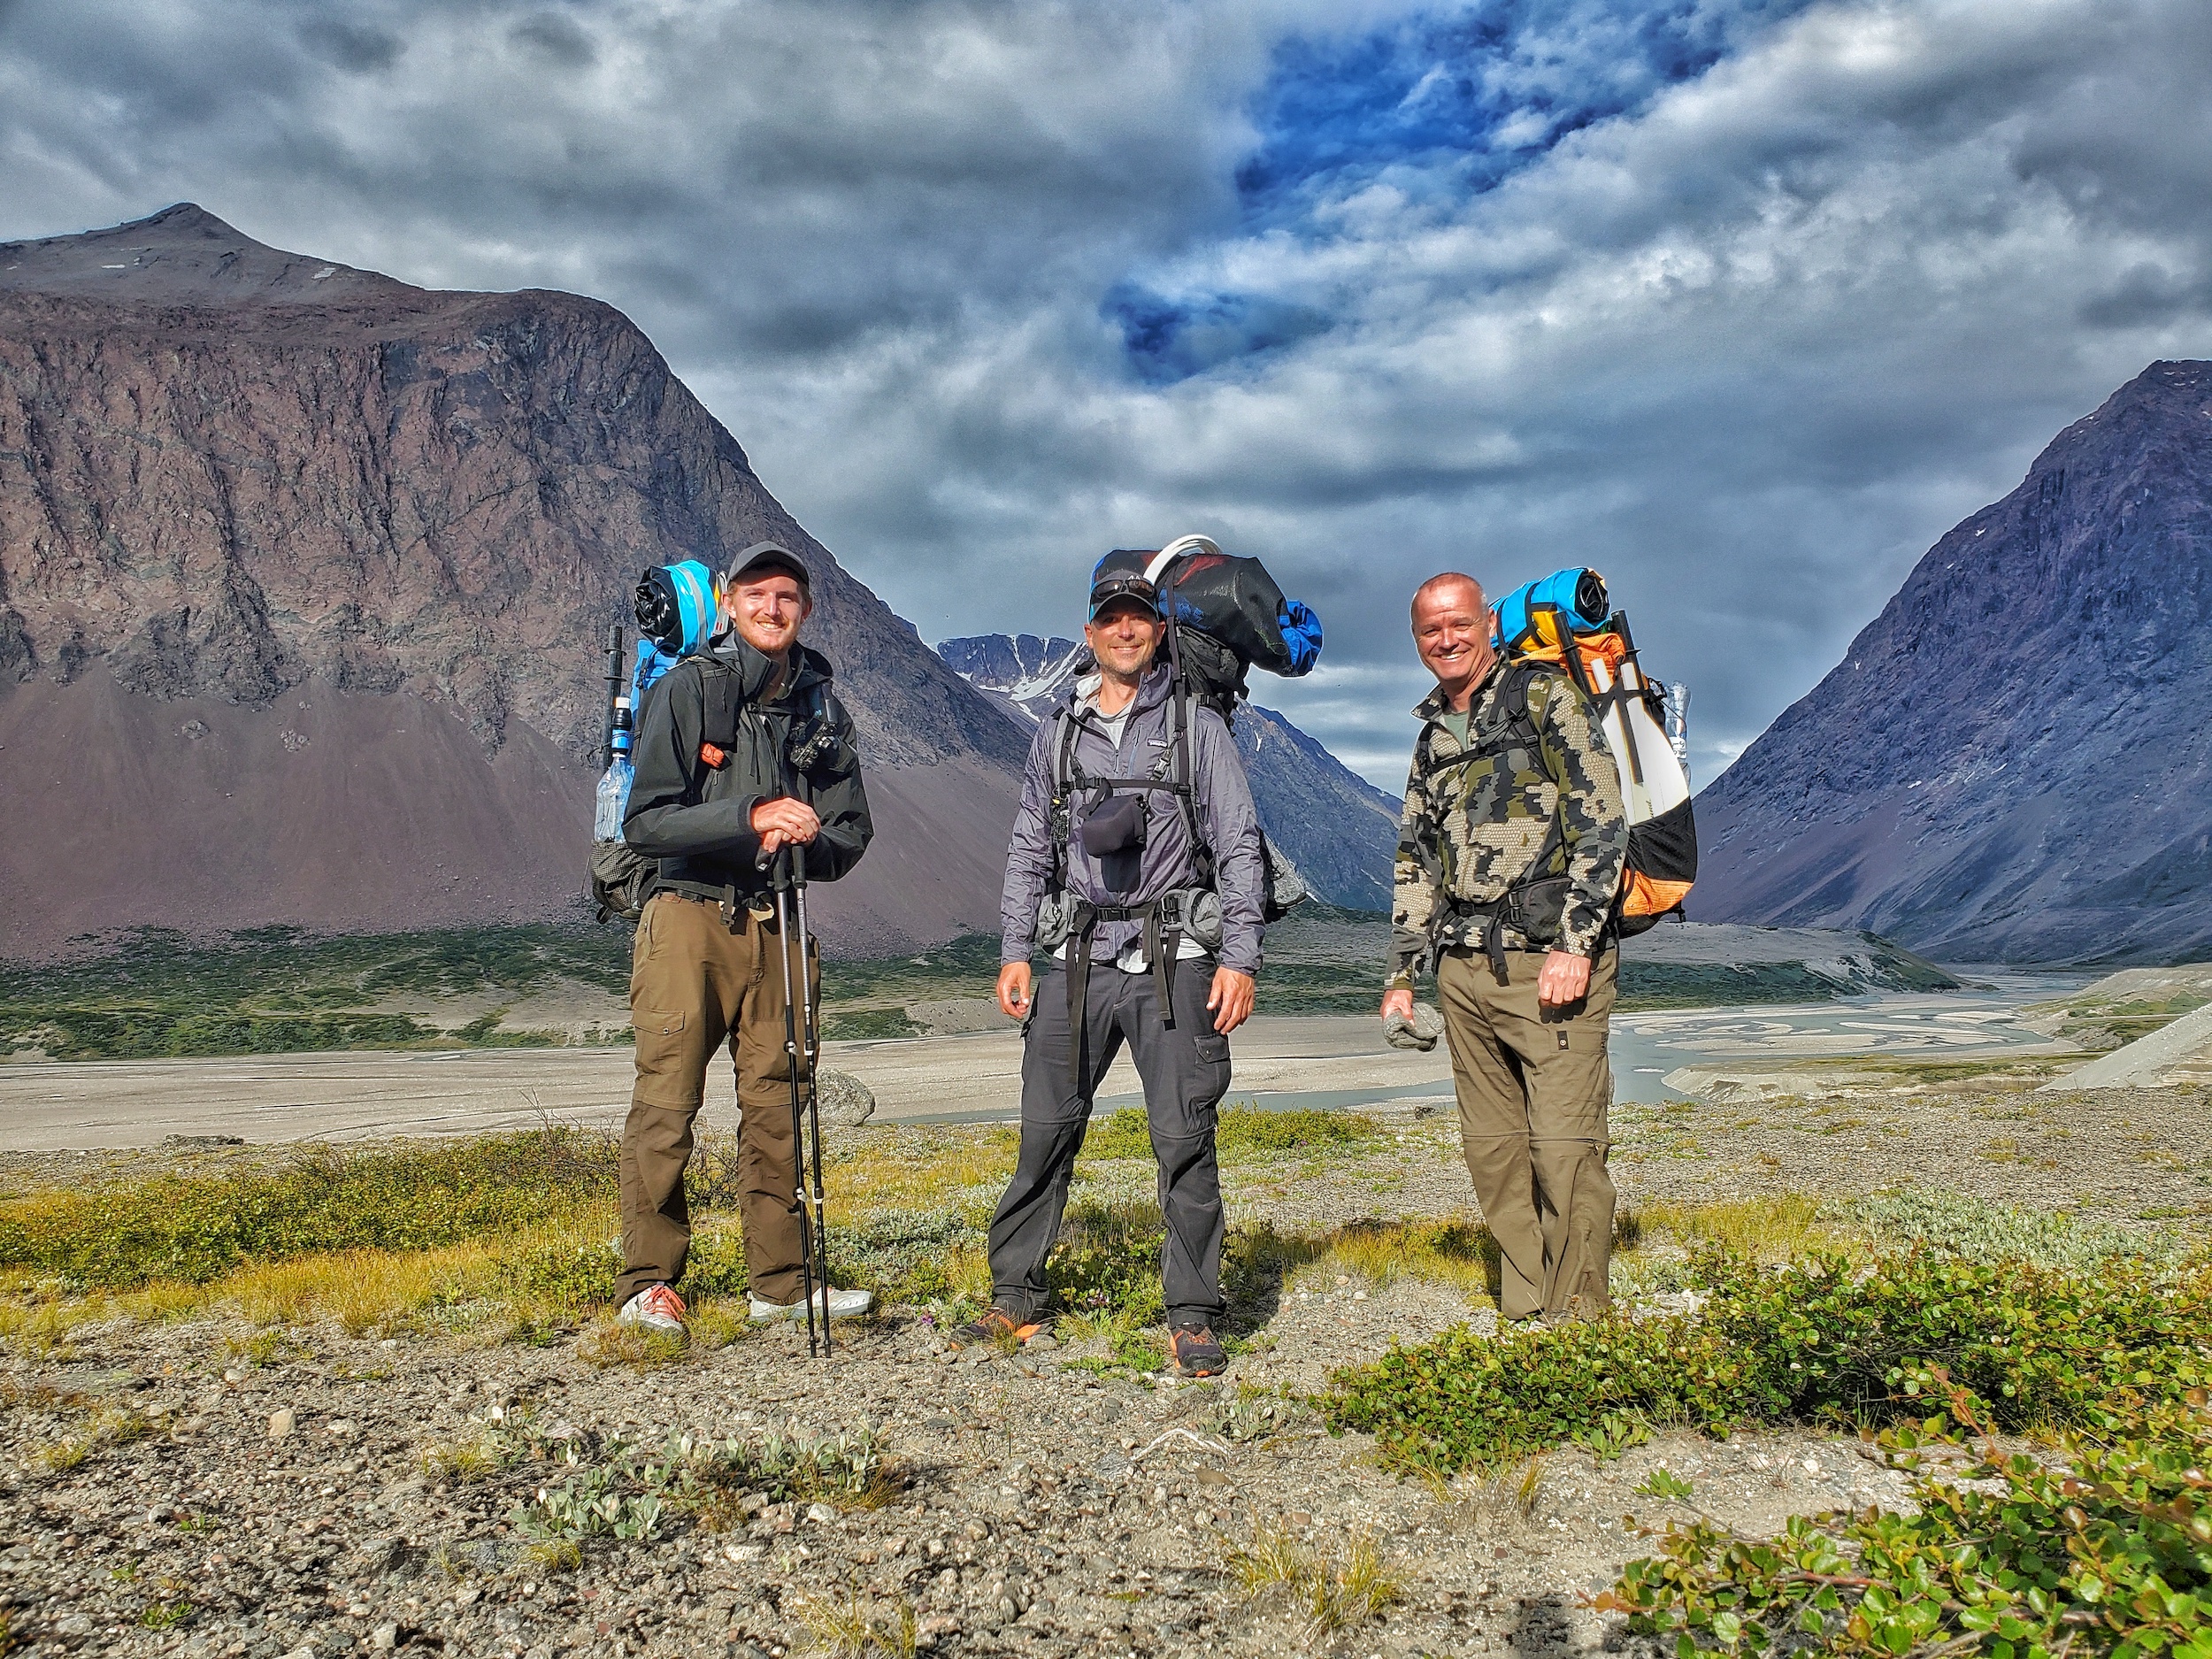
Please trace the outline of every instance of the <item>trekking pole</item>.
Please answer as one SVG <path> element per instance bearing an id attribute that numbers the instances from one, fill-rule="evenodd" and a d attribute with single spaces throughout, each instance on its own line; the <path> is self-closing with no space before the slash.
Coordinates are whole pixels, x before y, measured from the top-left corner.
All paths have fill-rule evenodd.
<path id="1" fill-rule="evenodd" d="M 822 1352 L 826 1358 L 831 1345 L 828 1304 L 830 1291 L 818 1067 L 819 1054 L 818 988 L 809 969 L 810 934 L 806 917 L 806 882 L 803 873 L 804 848 L 795 850 L 795 893 L 798 961 L 803 1014 L 802 1024 L 803 1046 L 806 1064 L 806 1103 L 808 1125 L 811 1139 L 810 1165 L 812 1172 L 813 1243 L 818 1255 L 816 1277 L 823 1288 Z"/>
<path id="2" fill-rule="evenodd" d="M 802 1246 L 802 1280 L 810 1358 L 818 1353 L 815 1313 L 815 1255 L 810 1214 L 802 1086 L 798 999 L 803 1000 L 804 966 L 803 956 L 799 967 L 799 989 L 795 993 L 791 946 L 793 918 L 788 847 L 777 853 L 772 879 L 786 1005 L 786 1055 L 790 1082 L 795 1190 Z M 826 1325 L 826 1302 L 825 1298 L 823 1324 Z"/>
<path id="3" fill-rule="evenodd" d="M 615 757 L 616 706 L 626 678 L 625 656 L 625 634 L 621 623 L 610 624 L 608 632 L 606 664 L 603 675 L 606 689 L 603 700 L 603 725 L 601 751 L 601 767 L 603 771 L 611 765 Z"/>

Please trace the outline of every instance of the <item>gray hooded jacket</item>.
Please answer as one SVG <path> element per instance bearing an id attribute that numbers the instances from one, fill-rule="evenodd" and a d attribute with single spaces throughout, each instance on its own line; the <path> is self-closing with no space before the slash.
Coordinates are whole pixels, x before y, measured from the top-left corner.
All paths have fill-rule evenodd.
<path id="1" fill-rule="evenodd" d="M 1054 752 L 1061 717 L 1079 722 L 1074 759 L 1091 778 L 1171 777 L 1172 717 L 1170 670 L 1164 662 L 1146 672 L 1117 749 L 1099 726 L 1094 711 L 1079 710 L 1077 690 L 1064 692 L 1051 718 L 1041 724 L 1028 756 L 1022 799 L 1012 833 L 1002 900 L 1002 962 L 1028 962 L 1033 950 L 1037 910 L 1054 874 L 1050 823 Z M 1224 911 L 1220 965 L 1250 975 L 1260 970 L 1263 860 L 1258 820 L 1243 766 L 1228 728 L 1217 714 L 1193 700 L 1187 704 L 1194 806 L 1216 863 L 1215 884 Z M 1077 898 L 1102 907 L 1134 907 L 1201 881 L 1199 860 L 1174 794 L 1164 789 L 1147 791 L 1146 839 L 1141 852 L 1092 858 L 1082 847 L 1082 824 L 1101 798 L 1096 791 L 1079 791 L 1073 804 L 1067 861 L 1069 891 Z M 1094 935 L 1093 958 L 1110 962 L 1143 932 L 1139 922 L 1100 922 Z"/>

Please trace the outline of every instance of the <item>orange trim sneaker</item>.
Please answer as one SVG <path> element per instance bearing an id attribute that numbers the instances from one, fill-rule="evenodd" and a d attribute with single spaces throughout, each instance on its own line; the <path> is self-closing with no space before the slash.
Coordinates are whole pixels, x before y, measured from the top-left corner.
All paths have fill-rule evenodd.
<path id="1" fill-rule="evenodd" d="M 1181 1325 L 1171 1331 L 1171 1340 L 1176 1367 L 1180 1375 L 1187 1378 L 1202 1378 L 1220 1375 L 1225 1369 L 1227 1357 L 1224 1348 L 1206 1325 Z"/>
<path id="2" fill-rule="evenodd" d="M 996 1342 L 1010 1335 L 1016 1342 L 1025 1342 L 1045 1328 L 1042 1321 L 1021 1323 L 1002 1309 L 993 1306 L 986 1310 L 975 1319 L 950 1333 L 951 1342 L 959 1347 Z"/>
<path id="3" fill-rule="evenodd" d="M 617 1324 L 641 1326 L 653 1333 L 685 1335 L 686 1304 L 670 1285 L 664 1283 L 649 1286 L 631 1297 L 618 1312 Z"/>

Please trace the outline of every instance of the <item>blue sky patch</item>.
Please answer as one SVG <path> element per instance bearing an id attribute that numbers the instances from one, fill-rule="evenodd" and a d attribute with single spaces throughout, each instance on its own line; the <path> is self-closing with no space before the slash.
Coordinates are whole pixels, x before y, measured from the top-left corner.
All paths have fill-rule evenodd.
<path id="1" fill-rule="evenodd" d="M 1102 303 L 1102 314 L 1120 328 L 1126 357 L 1140 380 L 1153 385 L 1171 385 L 1231 360 L 1260 354 L 1324 330 L 1330 320 L 1318 311 L 1264 296 L 1233 294 L 1171 298 L 1131 280 L 1111 288 Z"/>
<path id="2" fill-rule="evenodd" d="M 1251 109 L 1260 142 L 1236 173 L 1243 233 L 1268 230 L 1318 237 L 1313 210 L 1386 173 L 1396 188 L 1448 208 L 1532 165 L 1565 137 L 1598 121 L 1640 110 L 1666 88 L 1695 79 L 1754 35 L 1812 4 L 1809 0 L 1487 0 L 1455 10 L 1423 10 L 1359 35 L 1290 38 L 1276 49 L 1273 71 Z M 1167 385 L 1325 330 L 1333 319 L 1315 307 L 1259 296 L 1220 293 L 1172 296 L 1134 277 L 1116 284 L 1102 303 L 1102 314 L 1120 328 L 1129 365 L 1145 384 Z"/>
<path id="3" fill-rule="evenodd" d="M 1603 119 L 1636 111 L 1665 88 L 1696 78 L 1755 32 L 1808 5 L 1808 0 L 1493 0 L 1457 11 L 1420 12 L 1352 39 L 1294 38 L 1278 48 L 1274 72 L 1252 109 L 1261 143 L 1238 172 L 1237 185 L 1248 215 L 1264 223 L 1296 219 L 1313 196 L 1342 195 L 1386 168 L 1443 173 L 1456 193 L 1479 191 L 1533 162 L 1565 136 Z"/>

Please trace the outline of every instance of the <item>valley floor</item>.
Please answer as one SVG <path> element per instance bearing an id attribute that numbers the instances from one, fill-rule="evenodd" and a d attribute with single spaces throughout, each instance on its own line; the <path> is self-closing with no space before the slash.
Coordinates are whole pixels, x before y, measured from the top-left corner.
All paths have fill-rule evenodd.
<path id="1" fill-rule="evenodd" d="M 75 1325 L 21 1315 L 39 1296 L 26 1280 L 0 1375 L 0 1592 L 25 1651 L 320 1658 L 364 1649 L 498 1655 L 1069 1654 L 1571 1654 L 1619 1645 L 1618 1623 L 1587 1604 L 1654 1542 L 1636 1528 L 1701 1514 L 1755 1536 L 1795 1514 L 1900 1500 L 1906 1482 L 1856 1439 L 1815 1428 L 1762 1430 L 1717 1440 L 1671 1431 L 1601 1463 L 1579 1447 L 1444 1481 L 1389 1473 L 1362 1434 L 1329 1435 L 1302 1398 L 1341 1366 L 1492 1312 L 1479 1290 L 1379 1263 L 1342 1242 L 1354 1218 L 1463 1215 L 1471 1209 L 1449 1114 L 1397 1110 L 1362 1144 L 1230 1164 L 1233 1220 L 1340 1242 L 1294 1258 L 1234 1310 L 1239 1351 L 1225 1380 L 1175 1385 L 1127 1331 L 1015 1351 L 951 1352 L 934 1320 L 910 1308 L 841 1329 L 834 1357 L 810 1362 L 796 1329 L 722 1330 L 678 1358 L 622 1344 L 602 1327 L 534 1333 L 403 1320 L 349 1333 L 334 1322 L 257 1326 L 237 1316 L 123 1314 Z M 1952 1194 L 2140 1238 L 2212 1215 L 2212 1096 L 2189 1090 L 2039 1097 L 2013 1077 L 1932 1083 L 1901 1070 L 1890 1080 L 1755 1105 L 1622 1108 L 1614 1164 L 1629 1217 L 1615 1278 L 1623 1302 L 1673 1306 L 1666 1264 L 1704 1237 L 1779 1257 L 1817 1245 L 1857 1195 L 1901 1188 Z M 806 1501 L 764 1490 L 665 1522 L 656 1539 L 530 1548 L 517 1510 L 626 1441 L 655 1456 L 670 1437 L 841 1436 L 887 1452 L 889 1475 Z M 1103 1202 L 1143 1195 L 1148 1166 L 1128 1159 L 1091 1164 L 1082 1186 Z M 14 1158 L 2 1172 L 17 1193 L 69 1178 L 72 1160 Z M 973 1139 L 986 1167 L 1005 1152 L 1002 1130 L 937 1130 Z M 1247 1590 L 1266 1559 L 1289 1560 L 1292 1586 Z"/>

